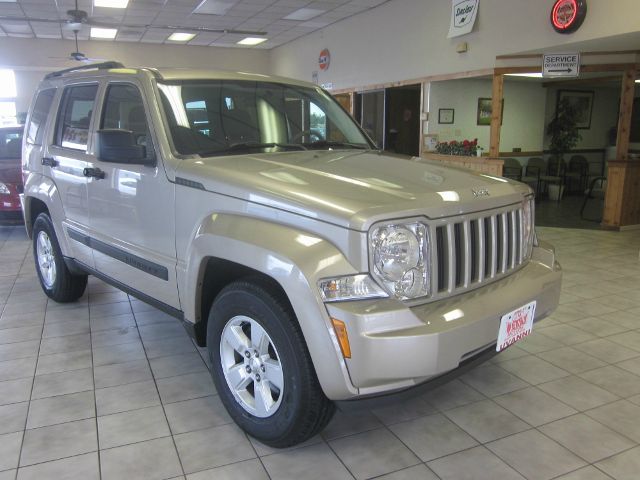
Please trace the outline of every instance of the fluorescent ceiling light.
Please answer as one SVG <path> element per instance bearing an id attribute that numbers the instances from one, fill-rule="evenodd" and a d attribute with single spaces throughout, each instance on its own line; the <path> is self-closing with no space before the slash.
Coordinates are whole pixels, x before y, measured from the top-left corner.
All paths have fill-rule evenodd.
<path id="1" fill-rule="evenodd" d="M 127 7 L 129 0 L 94 0 L 94 7 L 116 8 L 120 8 L 122 9 Z"/>
<path id="2" fill-rule="evenodd" d="M 235 5 L 236 1 L 232 1 L 212 0 L 204 0 L 194 9 L 193 13 L 198 14 L 225 15 L 229 9 L 230 9 Z"/>
<path id="3" fill-rule="evenodd" d="M 288 20 L 296 20 L 305 21 L 315 17 L 325 12 L 325 10 L 322 10 L 310 8 L 301 8 L 282 18 Z"/>
<path id="4" fill-rule="evenodd" d="M 543 77 L 542 73 L 538 72 L 536 73 L 518 73 L 504 74 L 507 76 L 523 77 L 532 78 L 541 78 Z"/>
<path id="5" fill-rule="evenodd" d="M 242 40 L 237 42 L 237 44 L 242 45 L 249 45 L 254 46 L 252 45 L 257 45 L 266 41 L 267 39 L 268 38 L 248 37 Z"/>
<path id="6" fill-rule="evenodd" d="M 116 37 L 118 30 L 116 29 L 91 27 L 91 31 L 90 36 L 93 38 L 109 39 L 113 39 Z"/>
<path id="7" fill-rule="evenodd" d="M 179 32 L 175 32 L 169 36 L 168 40 L 172 41 L 181 42 L 185 42 L 189 41 L 197 35 L 193 33 Z"/>
<path id="8" fill-rule="evenodd" d="M 0 0 L 0 3 L 17 3 L 17 0 Z"/>

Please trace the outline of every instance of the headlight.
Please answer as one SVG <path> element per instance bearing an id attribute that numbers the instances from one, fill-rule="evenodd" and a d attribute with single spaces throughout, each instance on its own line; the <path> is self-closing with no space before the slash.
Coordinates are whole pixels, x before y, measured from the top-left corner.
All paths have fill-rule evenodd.
<path id="1" fill-rule="evenodd" d="M 535 207 L 534 198 L 532 195 L 524 198 L 523 203 L 523 235 L 522 244 L 524 256 L 523 255 L 523 260 L 527 260 L 531 257 L 535 236 Z"/>
<path id="2" fill-rule="evenodd" d="M 0 194 L 2 194 L 9 195 L 10 193 L 9 189 L 5 183 L 0 182 Z"/>
<path id="3" fill-rule="evenodd" d="M 389 296 L 366 274 L 348 276 L 326 279 L 317 282 L 323 301 L 330 302 L 352 300 L 360 300 L 370 298 L 377 298 Z"/>
<path id="4" fill-rule="evenodd" d="M 428 259 L 428 238 L 426 234 L 426 227 L 420 223 L 412 223 L 408 224 L 394 224 L 377 227 L 371 233 L 369 238 L 371 255 L 372 273 L 375 279 L 392 295 L 400 299 L 409 299 L 423 296 L 429 294 L 429 274 L 426 259 Z"/>

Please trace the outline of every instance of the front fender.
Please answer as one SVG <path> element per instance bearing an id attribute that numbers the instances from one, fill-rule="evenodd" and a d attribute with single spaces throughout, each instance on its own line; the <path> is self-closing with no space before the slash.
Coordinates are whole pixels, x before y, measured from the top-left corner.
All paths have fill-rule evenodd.
<path id="1" fill-rule="evenodd" d="M 333 244 L 318 236 L 286 226 L 243 216 L 227 214 L 214 214 L 207 217 L 195 232 L 185 256 L 186 262 L 178 262 L 178 275 L 183 276 L 181 299 L 185 308 L 185 318 L 194 322 L 198 322 L 199 299 L 198 290 L 202 283 L 208 259 L 212 257 L 218 257 L 250 268 L 266 275 L 277 281 L 286 293 L 298 319 L 320 382 L 326 395 L 333 399 L 347 398 L 358 392 L 352 384 L 325 306 L 316 287 L 317 280 L 326 277 L 358 273 Z"/>

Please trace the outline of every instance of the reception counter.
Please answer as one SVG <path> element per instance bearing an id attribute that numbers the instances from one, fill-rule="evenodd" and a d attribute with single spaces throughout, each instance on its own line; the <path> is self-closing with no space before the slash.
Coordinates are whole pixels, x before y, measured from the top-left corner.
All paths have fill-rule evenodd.
<path id="1" fill-rule="evenodd" d="M 491 175 L 502 176 L 504 162 L 502 159 L 485 156 L 480 157 L 468 156 L 445 155 L 428 152 L 424 152 L 420 158 L 436 161 L 449 165 L 461 167 Z"/>

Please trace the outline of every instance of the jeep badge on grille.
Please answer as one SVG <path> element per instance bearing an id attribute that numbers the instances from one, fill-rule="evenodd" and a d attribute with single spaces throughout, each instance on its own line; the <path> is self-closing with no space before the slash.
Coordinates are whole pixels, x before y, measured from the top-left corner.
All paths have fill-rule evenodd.
<path id="1" fill-rule="evenodd" d="M 490 196 L 488 189 L 484 188 L 480 188 L 476 189 L 472 189 L 472 192 L 475 198 L 486 196 Z"/>

